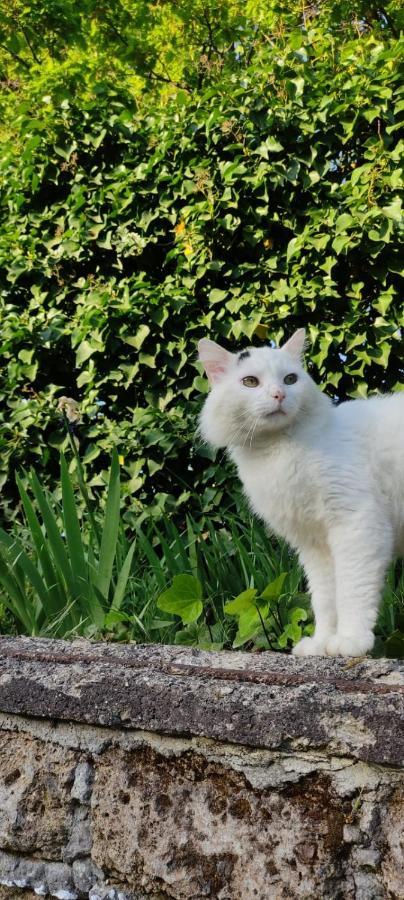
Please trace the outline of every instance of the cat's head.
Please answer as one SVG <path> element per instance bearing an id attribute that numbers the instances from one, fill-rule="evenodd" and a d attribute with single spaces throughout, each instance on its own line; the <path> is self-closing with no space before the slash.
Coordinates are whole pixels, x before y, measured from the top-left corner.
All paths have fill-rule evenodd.
<path id="1" fill-rule="evenodd" d="M 270 347 L 250 348 L 234 354 L 209 339 L 203 339 L 198 343 L 199 356 L 211 384 L 211 390 L 205 402 L 201 415 L 199 429 L 202 436 L 208 443 L 216 447 L 233 447 L 253 446 L 256 442 L 288 428 L 311 408 L 320 392 L 303 367 L 302 361 L 305 341 L 305 329 L 299 329 L 280 349 L 274 349 Z"/>

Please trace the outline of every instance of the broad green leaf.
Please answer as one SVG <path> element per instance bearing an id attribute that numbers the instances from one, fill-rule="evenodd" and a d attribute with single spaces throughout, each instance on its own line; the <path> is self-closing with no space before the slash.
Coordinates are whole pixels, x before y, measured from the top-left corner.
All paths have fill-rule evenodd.
<path id="1" fill-rule="evenodd" d="M 355 223 L 353 218 L 350 214 L 344 213 L 339 215 L 337 219 L 335 225 L 337 235 L 342 232 L 346 231 L 346 229 L 351 227 Z"/>
<path id="2" fill-rule="evenodd" d="M 166 612 L 180 616 L 184 623 L 189 624 L 197 620 L 203 611 L 202 594 L 202 589 L 199 580 L 191 575 L 178 575 L 175 576 L 171 587 L 160 595 L 157 601 L 158 608 Z"/>
<path id="3" fill-rule="evenodd" d="M 249 588 L 241 593 L 234 599 L 225 603 L 224 610 L 226 614 L 231 615 L 240 616 L 243 612 L 248 611 L 252 608 L 255 610 L 255 599 L 257 595 L 257 590 L 253 588 Z"/>
<path id="4" fill-rule="evenodd" d="M 81 367 L 93 354 L 97 348 L 92 345 L 89 341 L 83 340 L 80 344 L 76 352 L 76 366 Z"/>
<path id="5" fill-rule="evenodd" d="M 270 135 L 254 152 L 265 159 L 269 159 L 269 154 L 276 153 L 280 153 L 283 149 L 283 145 Z"/>
<path id="6" fill-rule="evenodd" d="M 287 576 L 287 572 L 283 572 L 273 581 L 269 583 L 266 587 L 262 592 L 260 596 L 263 599 L 269 601 L 273 600 L 277 600 L 281 596 L 284 583 Z"/>
<path id="7" fill-rule="evenodd" d="M 126 334 L 122 334 L 122 340 L 126 343 L 134 347 L 139 350 L 147 336 L 150 334 L 150 328 L 147 324 L 142 324 L 134 336 L 130 336 Z"/>
<path id="8" fill-rule="evenodd" d="M 299 246 L 299 239 L 295 237 L 290 240 L 287 247 L 287 252 L 286 257 L 288 263 L 292 257 L 296 255 L 299 251 L 300 247 Z"/>
<path id="9" fill-rule="evenodd" d="M 262 623 L 257 611 L 254 607 L 241 613 L 239 620 L 239 626 L 233 644 L 234 649 L 241 646 L 248 641 L 253 640 L 257 634 L 262 631 Z"/>
<path id="10" fill-rule="evenodd" d="M 388 218 L 392 219 L 401 225 L 403 222 L 403 217 L 402 202 L 401 197 L 396 196 L 393 200 L 389 205 L 382 207 L 382 211 Z"/>
<path id="11" fill-rule="evenodd" d="M 210 304 L 214 304 L 223 302 L 228 295 L 228 292 L 223 290 L 217 289 L 215 288 L 210 291 L 208 300 Z"/>

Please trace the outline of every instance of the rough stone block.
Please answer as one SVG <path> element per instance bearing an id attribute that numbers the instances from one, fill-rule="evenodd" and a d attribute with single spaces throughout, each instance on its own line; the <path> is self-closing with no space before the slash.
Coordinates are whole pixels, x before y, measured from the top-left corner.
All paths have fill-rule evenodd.
<path id="1" fill-rule="evenodd" d="M 334 786 L 332 773 L 314 772 L 302 776 L 297 784 L 284 783 L 276 789 L 254 789 L 245 776 L 228 767 L 224 758 L 221 765 L 195 753 L 169 759 L 149 749 L 133 753 L 112 750 L 102 755 L 96 768 L 92 805 L 93 858 L 104 872 L 118 874 L 126 885 L 156 891 L 163 885 L 176 900 L 199 897 L 266 900 L 270 897 L 336 898 L 343 884 L 348 898 L 353 864 L 360 870 L 364 864 L 377 866 L 378 843 L 400 839 L 387 813 L 382 832 L 364 836 L 367 842 L 376 840 L 376 846 L 362 850 L 361 858 L 349 857 L 353 833 L 344 834 L 353 812 L 351 799 L 342 800 Z M 354 834 L 358 841 L 362 833 L 357 828 Z"/>
<path id="2" fill-rule="evenodd" d="M 275 654 L 210 654 L 186 648 L 118 646 L 9 638 L 0 640 L 0 881 L 4 900 L 28 900 L 28 892 L 68 900 L 292 900 L 403 900 L 404 819 L 403 772 L 404 699 L 403 666 L 391 660 L 365 660 L 348 668 L 343 660 L 301 660 Z"/>
<path id="3" fill-rule="evenodd" d="M 65 848 L 62 852 L 63 860 L 69 863 L 80 858 L 87 857 L 91 850 L 92 840 L 90 830 L 89 816 L 87 807 L 82 806 L 74 809 L 71 821 L 70 836 Z"/>
<path id="4" fill-rule="evenodd" d="M 33 855 L 39 851 L 49 859 L 58 859 L 68 837 L 71 823 L 72 809 L 70 794 L 77 754 L 44 744 L 37 740 L 6 732 L 0 732 L 0 847 L 14 852 Z"/>
<path id="5" fill-rule="evenodd" d="M 92 767 L 88 761 L 79 762 L 74 773 L 74 780 L 71 792 L 71 797 L 79 802 L 83 804 L 89 802 L 91 795 L 91 791 L 94 774 Z"/>

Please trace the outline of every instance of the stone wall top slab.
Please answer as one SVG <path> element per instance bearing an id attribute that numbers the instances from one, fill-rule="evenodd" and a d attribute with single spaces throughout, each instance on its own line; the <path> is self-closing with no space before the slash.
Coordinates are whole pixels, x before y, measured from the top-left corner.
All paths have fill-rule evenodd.
<path id="1" fill-rule="evenodd" d="M 336 755 L 346 755 L 368 762 L 400 766 L 404 760 L 404 663 L 395 660 L 299 658 L 273 652 L 255 653 L 206 652 L 191 648 L 148 645 L 93 643 L 83 640 L 68 642 L 59 640 L 3 637 L 0 641 L 0 711 L 25 716 L 84 723 L 111 728 L 142 729 L 170 735 L 194 735 L 250 746 L 287 751 L 323 749 Z"/>

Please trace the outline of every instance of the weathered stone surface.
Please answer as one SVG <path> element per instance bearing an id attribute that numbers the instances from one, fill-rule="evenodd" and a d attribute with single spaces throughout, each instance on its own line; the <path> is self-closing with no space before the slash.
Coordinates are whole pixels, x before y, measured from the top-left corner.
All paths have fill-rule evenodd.
<path id="1" fill-rule="evenodd" d="M 354 791 L 348 786 L 345 799 L 341 799 L 341 769 L 335 785 L 333 769 L 302 775 L 297 783 L 278 783 L 278 790 L 254 788 L 246 776 L 229 768 L 229 759 L 221 765 L 195 753 L 185 753 L 179 758 L 168 760 L 150 749 L 133 753 L 111 750 L 104 754 L 97 767 L 92 804 L 93 857 L 113 879 L 117 877 L 127 885 L 142 886 L 146 891 L 164 889 L 168 897 L 185 900 L 192 897 L 231 898 L 235 900 L 280 900 L 284 898 L 353 898 L 373 882 L 376 897 L 387 889 L 398 898 L 404 847 L 402 840 L 403 810 L 401 805 L 401 822 L 395 820 L 396 796 L 384 772 L 378 775 L 379 792 L 375 794 L 372 769 L 369 773 L 370 791 L 364 787 Z M 369 826 L 369 816 L 361 823 L 362 808 L 371 806 L 375 821 Z M 345 827 L 356 826 L 356 845 L 352 846 L 351 834 L 345 840 Z M 390 870 L 383 879 L 380 874 L 382 857 Z M 355 888 L 354 874 L 360 880 Z"/>
<path id="2" fill-rule="evenodd" d="M 72 874 L 75 888 L 78 892 L 80 896 L 87 896 L 96 883 L 102 881 L 102 871 L 96 867 L 89 857 L 85 859 L 78 859 L 73 862 L 72 869 Z"/>
<path id="3" fill-rule="evenodd" d="M 253 654 L 208 653 L 187 648 L 96 645 L 81 641 L 70 644 L 60 641 L 1 638 L 0 643 L 0 711 L 89 723 L 117 728 L 139 728 L 171 734 L 193 734 L 255 746 L 289 750 L 327 747 L 332 752 L 352 755 L 363 760 L 398 765 L 404 762 L 404 729 L 397 729 L 397 722 L 404 720 L 404 666 L 392 660 L 365 660 L 354 666 L 346 661 L 315 658 L 300 659 L 273 653 Z"/>
<path id="4" fill-rule="evenodd" d="M 4 885 L 0 885 L 0 900 L 38 900 L 38 895 L 33 892 L 29 891 L 23 891 L 17 888 L 13 887 L 9 887 Z"/>
<path id="5" fill-rule="evenodd" d="M 71 797 L 79 802 L 84 804 L 89 802 L 91 795 L 91 791 L 94 774 L 93 769 L 89 762 L 80 762 L 75 769 L 74 781 L 71 792 Z"/>
<path id="6" fill-rule="evenodd" d="M 39 851 L 50 859 L 57 859 L 65 845 L 70 826 L 71 814 L 70 792 L 72 786 L 77 754 L 57 748 L 49 755 L 49 749 L 37 740 L 23 738 L 19 735 L 10 736 L 0 731 L 0 845 L 2 849 L 33 855 Z"/>
<path id="7" fill-rule="evenodd" d="M 63 860 L 70 863 L 77 859 L 80 859 L 88 856 L 91 850 L 91 839 L 89 818 L 88 809 L 84 806 L 78 806 L 73 811 L 71 823 L 69 840 L 62 854 Z"/>
<path id="8" fill-rule="evenodd" d="M 0 900 L 32 900 L 31 894 L 71 900 L 287 900 L 404 900 L 404 783 L 402 767 L 402 666 L 392 661 L 364 661 L 345 669 L 345 661 L 297 660 L 272 654 L 258 656 L 202 653 L 176 648 L 143 648 L 19 640 L 0 640 L 0 800 Z"/>

